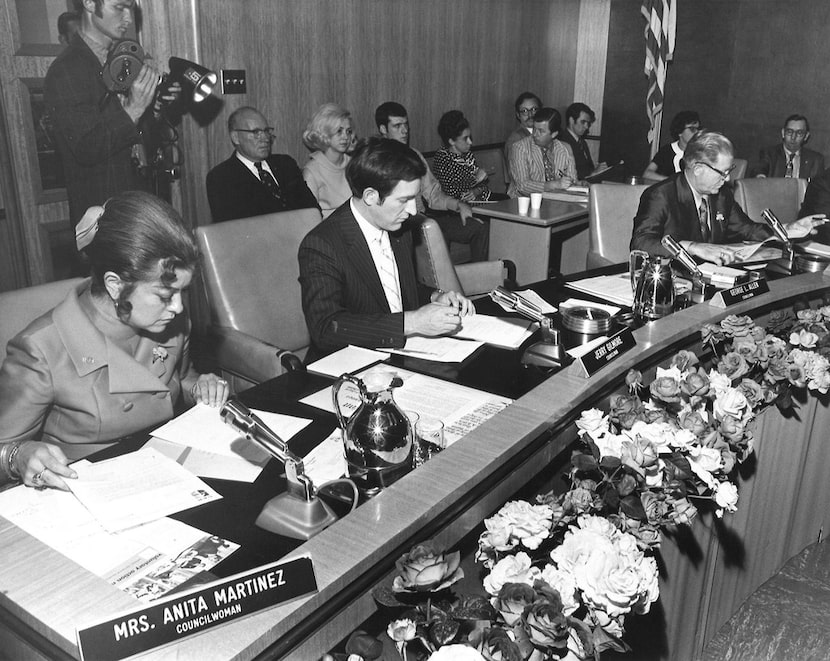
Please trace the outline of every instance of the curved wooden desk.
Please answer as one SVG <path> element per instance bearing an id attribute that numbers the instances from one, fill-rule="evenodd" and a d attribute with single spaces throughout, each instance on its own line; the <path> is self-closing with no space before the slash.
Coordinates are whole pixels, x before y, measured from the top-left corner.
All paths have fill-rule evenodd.
<path id="1" fill-rule="evenodd" d="M 320 593 L 226 624 L 140 658 L 246 659 L 271 658 L 311 661 L 338 643 L 375 610 L 368 590 L 388 576 L 398 555 L 418 541 L 434 537 L 448 545 L 456 543 L 566 449 L 574 438 L 572 421 L 583 409 L 596 405 L 616 389 L 629 368 L 647 369 L 677 350 L 698 344 L 700 326 L 732 314 L 760 315 L 789 305 L 797 297 L 817 298 L 830 289 L 830 281 L 819 274 L 808 274 L 770 283 L 770 293 L 723 311 L 703 303 L 635 331 L 638 347 L 587 380 L 567 371 L 557 373 L 432 461 L 404 478 L 296 550 L 313 557 Z M 700 553 L 689 561 L 668 541 L 662 550 L 668 577 L 661 584 L 663 609 L 654 612 L 665 633 L 657 643 L 653 658 L 691 659 L 744 599 L 790 557 L 816 539 L 820 525 L 830 531 L 830 515 L 823 506 L 828 494 L 823 472 L 830 461 L 830 444 L 825 444 L 827 407 L 812 398 L 788 421 L 773 411 L 763 417 L 756 474 L 742 482 L 740 511 L 720 527 L 712 527 L 709 520 L 699 521 L 694 531 Z M 31 649 L 40 648 L 48 658 L 77 657 L 74 628 L 134 608 L 137 602 L 0 519 L 3 561 L 0 565 L 0 605 L 5 614 L 0 648 L 25 650 L 28 658 L 38 658 Z M 741 566 L 730 565 L 736 558 L 722 553 L 715 536 L 726 531 L 746 541 Z M 14 626 L 27 638 L 20 648 L 9 647 Z M 807 421 L 816 419 L 816 443 Z"/>

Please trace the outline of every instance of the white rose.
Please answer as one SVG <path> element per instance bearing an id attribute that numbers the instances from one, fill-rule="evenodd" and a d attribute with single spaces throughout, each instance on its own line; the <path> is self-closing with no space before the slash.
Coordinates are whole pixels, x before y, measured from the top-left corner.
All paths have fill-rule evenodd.
<path id="1" fill-rule="evenodd" d="M 428 661 L 485 661 L 484 657 L 474 648 L 459 644 L 443 645 L 429 656 Z"/>
<path id="2" fill-rule="evenodd" d="M 692 470 L 709 488 L 716 489 L 717 482 L 712 474 L 713 473 L 723 468 L 723 460 L 720 451 L 714 448 L 706 448 L 699 446 L 695 446 L 690 449 L 688 460 Z"/>
<path id="3" fill-rule="evenodd" d="M 497 596 L 505 583 L 524 583 L 532 586 L 541 573 L 539 569 L 531 566 L 531 560 L 527 553 L 520 552 L 512 556 L 509 556 L 501 560 L 494 565 L 490 574 L 484 578 L 483 583 L 485 590 L 492 596 Z"/>
<path id="4" fill-rule="evenodd" d="M 581 413 L 580 418 L 576 421 L 576 425 L 579 430 L 589 435 L 595 440 L 609 431 L 608 416 L 598 409 L 589 409 Z"/>
<path id="5" fill-rule="evenodd" d="M 647 423 L 643 421 L 637 421 L 632 426 L 631 431 L 641 438 L 648 441 L 660 454 L 671 452 L 671 444 L 674 438 L 675 428 L 668 423 L 664 422 L 659 422 Z"/>
<path id="6" fill-rule="evenodd" d="M 739 390 L 729 387 L 717 395 L 713 405 L 713 413 L 716 419 L 720 420 L 727 414 L 739 419 L 743 419 L 747 413 L 751 413 L 751 409 L 745 396 Z"/>
<path id="7" fill-rule="evenodd" d="M 732 482 L 727 481 L 723 482 L 719 482 L 715 491 L 715 500 L 719 508 L 716 513 L 720 518 L 724 511 L 733 512 L 737 511 L 738 493 L 737 488 Z"/>
<path id="8" fill-rule="evenodd" d="M 498 514 L 508 525 L 511 537 L 519 540 L 527 548 L 534 550 L 547 538 L 552 523 L 553 511 L 549 505 L 532 505 L 526 501 L 511 501 L 504 506 Z"/>
<path id="9" fill-rule="evenodd" d="M 578 597 L 577 588 L 574 576 L 569 572 L 560 570 L 555 566 L 551 564 L 546 564 L 541 573 L 541 579 L 547 583 L 558 592 L 562 600 L 563 606 L 563 611 L 565 615 L 571 615 L 581 604 Z"/>
<path id="10" fill-rule="evenodd" d="M 731 389 L 731 379 L 727 376 L 713 369 L 711 369 L 708 375 L 710 384 L 710 390 L 718 395 L 728 389 Z"/>
<path id="11" fill-rule="evenodd" d="M 600 454 L 600 459 L 609 456 L 619 458 L 622 456 L 623 442 L 628 440 L 626 436 L 608 433 L 594 439 Z"/>
<path id="12" fill-rule="evenodd" d="M 657 367 L 655 379 L 659 379 L 665 377 L 672 379 L 679 382 L 683 379 L 683 375 L 680 370 L 678 366 L 673 366 L 669 368 L 665 368 Z"/>

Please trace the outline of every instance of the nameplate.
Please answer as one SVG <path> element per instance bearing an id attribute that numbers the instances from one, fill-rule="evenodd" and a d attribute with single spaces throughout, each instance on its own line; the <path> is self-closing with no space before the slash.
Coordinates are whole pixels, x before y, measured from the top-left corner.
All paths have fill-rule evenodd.
<path id="1" fill-rule="evenodd" d="M 318 591 L 311 558 L 305 556 L 286 562 L 274 563 L 159 600 L 148 606 L 76 631 L 82 661 L 115 661 L 159 647 L 205 631 L 211 628 L 310 593 Z"/>
<path id="2" fill-rule="evenodd" d="M 764 279 L 760 279 L 744 283 L 731 288 L 722 290 L 716 293 L 710 300 L 710 305 L 720 308 L 725 308 L 739 302 L 748 300 L 765 293 L 769 292 L 768 282 Z"/>
<path id="3" fill-rule="evenodd" d="M 603 367 L 612 362 L 622 354 L 636 346 L 636 342 L 630 328 L 626 327 L 616 333 L 604 342 L 585 354 L 575 359 L 574 368 L 585 377 L 590 377 Z"/>

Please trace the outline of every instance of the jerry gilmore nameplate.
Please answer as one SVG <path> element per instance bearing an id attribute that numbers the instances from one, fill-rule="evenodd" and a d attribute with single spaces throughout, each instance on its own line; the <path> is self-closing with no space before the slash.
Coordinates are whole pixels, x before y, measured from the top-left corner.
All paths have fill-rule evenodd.
<path id="1" fill-rule="evenodd" d="M 311 559 L 307 556 L 286 562 L 278 562 L 157 601 L 149 606 L 76 631 L 82 660 L 90 661 L 116 661 L 175 641 L 258 611 L 316 591 L 317 587 Z"/>

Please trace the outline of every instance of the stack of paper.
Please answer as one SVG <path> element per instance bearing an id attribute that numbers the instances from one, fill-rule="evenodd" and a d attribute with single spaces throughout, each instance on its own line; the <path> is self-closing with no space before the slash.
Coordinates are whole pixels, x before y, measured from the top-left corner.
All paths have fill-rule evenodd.
<path id="1" fill-rule="evenodd" d="M 434 361 L 451 363 L 462 362 L 483 345 L 484 342 L 462 340 L 449 337 L 430 337 L 412 336 L 407 339 L 403 348 L 382 349 L 382 351 Z"/>
<path id="2" fill-rule="evenodd" d="M 596 296 L 601 299 L 629 307 L 633 306 L 633 295 L 628 272 L 622 274 L 593 277 L 567 283 L 566 287 Z"/>
<path id="3" fill-rule="evenodd" d="M 533 332 L 531 326 L 533 322 L 514 318 L 502 318 L 485 315 L 476 315 L 462 318 L 462 328 L 454 335 L 458 337 L 481 341 L 491 345 L 511 349 L 517 349 Z"/>

